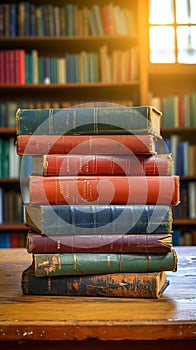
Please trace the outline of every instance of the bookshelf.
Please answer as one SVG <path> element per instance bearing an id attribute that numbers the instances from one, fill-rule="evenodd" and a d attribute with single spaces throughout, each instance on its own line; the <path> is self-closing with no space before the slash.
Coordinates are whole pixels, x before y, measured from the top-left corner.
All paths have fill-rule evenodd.
<path id="1" fill-rule="evenodd" d="M 85 102 L 107 102 L 131 105 L 145 105 L 147 101 L 147 86 L 146 61 L 141 53 L 147 44 L 142 34 L 144 27 L 143 23 L 142 6 L 143 0 L 127 1 L 115 0 L 109 3 L 104 1 L 74 0 L 70 1 L 64 0 L 33 0 L 26 3 L 16 0 L 11 4 L 7 1 L 2 1 L 0 5 L 0 19 L 3 25 L 0 29 L 0 117 L 0 142 L 9 146 L 9 140 L 15 138 L 15 111 L 18 106 L 49 107 L 66 107 Z M 20 220 L 6 219 L 5 213 L 10 211 L 4 200 L 4 196 L 9 192 L 20 194 L 20 183 L 19 174 L 13 177 L 2 173 L 0 179 L 0 237 L 8 237 L 13 232 L 24 235 L 27 231 L 20 214 Z M 106 25 L 102 16 L 102 32 L 99 27 L 93 28 L 89 18 L 93 16 L 100 15 L 101 11 L 105 12 Z M 43 60 L 46 66 L 50 62 L 50 71 L 44 76 Z M 114 19 L 107 28 L 111 13 L 107 11 L 113 11 L 117 24 Z M 127 28 L 123 27 L 126 21 L 124 16 L 128 16 Z M 82 63 L 85 71 L 85 77 L 82 73 Z M 15 206 L 22 208 L 21 203 Z M 1 162 L 4 163 L 2 152 Z M 20 71 L 19 77 L 15 71 Z M 87 11 L 91 13 L 88 18 Z M 40 70 L 38 75 L 36 69 Z M 67 23 L 66 28 L 63 23 Z M 92 66 L 97 68 L 92 70 Z M 71 76 L 67 72 L 72 72 Z"/>
<path id="2" fill-rule="evenodd" d="M 11 34 L 0 32 L 0 39 L 1 51 L 12 50 L 24 50 L 24 54 L 28 54 L 28 59 L 34 49 L 37 57 L 50 57 L 61 58 L 70 53 L 73 60 L 80 60 L 84 51 L 87 57 L 89 53 L 94 53 L 99 62 L 99 77 L 84 82 L 84 77 L 79 81 L 68 81 L 50 82 L 46 79 L 38 77 L 38 82 L 34 83 L 29 77 L 24 83 L 12 83 L 1 80 L 4 73 L 5 67 L 9 67 L 6 60 L 2 65 L 2 57 L 0 53 L 0 106 L 3 106 L 3 114 L 0 114 L 0 139 L 8 140 L 15 137 L 15 127 L 13 121 L 15 110 L 15 105 L 21 106 L 46 107 L 50 106 L 54 107 L 61 106 L 66 107 L 84 102 L 113 102 L 121 104 L 145 105 L 150 103 L 152 97 L 157 96 L 161 99 L 167 95 L 182 95 L 195 93 L 195 80 L 196 76 L 195 65 L 179 64 L 149 64 L 148 14 L 148 1 L 139 0 L 133 1 L 112 0 L 110 3 L 121 8 L 126 8 L 132 11 L 134 17 L 135 27 L 124 34 L 117 32 L 106 34 L 106 30 L 101 35 L 97 33 L 92 35 L 90 29 L 86 32 L 75 32 L 71 35 L 65 32 L 59 32 L 57 27 L 54 35 L 32 33 L 24 34 L 24 27 L 20 27 L 20 35 L 12 30 Z M 51 5 L 57 9 L 68 4 L 73 4 L 76 12 L 80 9 L 90 9 L 98 3 L 100 7 L 110 4 L 102 0 L 79 0 L 39 0 L 33 0 L 29 3 L 38 7 L 45 5 Z M 195 136 L 196 126 L 176 127 L 170 128 L 163 126 L 162 133 L 165 138 L 176 134 L 184 141 L 188 141 L 195 146 Z M 175 218 L 174 223 L 174 228 L 196 232 L 195 219 L 185 218 Z M 119 53 L 130 51 L 136 58 L 132 66 L 131 75 L 124 69 L 119 78 L 117 74 L 118 67 L 125 67 L 126 56 L 120 56 L 120 60 L 116 59 Z M 20 182 L 18 178 L 14 179 L 0 177 L 0 189 L 7 190 L 10 186 L 16 191 L 20 191 Z M 26 227 L 22 224 L 0 222 L 0 234 L 14 230 L 26 233 Z M 196 182 L 196 175 L 180 177 L 186 188 L 190 181 Z M 108 65 L 116 69 L 113 79 L 106 74 Z M 5 6 L 7 12 L 9 1 L 2 1 L 0 5 L 0 19 L 4 18 L 1 9 Z M 0 218 L 3 204 L 1 200 L 0 207 Z M 22 1 L 16 0 L 14 4 L 19 5 Z M 8 31 L 9 25 L 5 25 Z M 2 120 L 6 121 L 4 126 Z M 51 6 L 47 9 L 51 11 Z M 6 124 L 9 120 L 10 125 Z"/>
<path id="3" fill-rule="evenodd" d="M 184 117 L 180 118 L 181 109 L 179 101 L 185 97 L 190 100 L 190 96 L 195 96 L 196 91 L 195 86 L 196 72 L 194 64 L 190 65 L 186 64 L 174 64 L 170 65 L 166 64 L 149 64 L 149 86 L 150 96 L 149 101 L 157 101 L 164 114 L 164 105 L 165 97 L 169 97 L 171 102 L 173 99 L 173 105 L 176 104 L 175 113 L 175 117 L 173 121 L 174 125 L 170 127 L 162 125 L 162 134 L 164 139 L 168 139 L 174 155 L 174 161 L 176 168 L 175 172 L 180 175 L 181 191 L 181 202 L 178 207 L 174 209 L 174 219 L 173 223 L 174 237 L 174 244 L 179 245 L 196 245 L 196 215 L 195 211 L 196 183 L 196 142 L 195 138 L 196 132 L 196 125 L 195 120 L 196 112 L 192 98 L 191 108 L 184 107 Z"/>

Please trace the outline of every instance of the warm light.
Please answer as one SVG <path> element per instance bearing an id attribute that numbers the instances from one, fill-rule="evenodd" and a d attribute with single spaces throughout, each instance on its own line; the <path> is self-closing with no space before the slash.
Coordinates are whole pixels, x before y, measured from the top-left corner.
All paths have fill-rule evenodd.
<path id="1" fill-rule="evenodd" d="M 150 44 L 150 63 L 172 63 L 179 62 L 177 63 L 196 64 L 196 0 L 149 0 L 149 18 L 150 28 L 149 32 Z"/>
<path id="2" fill-rule="evenodd" d="M 150 28 L 150 61 L 153 63 L 174 63 L 175 61 L 175 54 L 174 33 L 174 28 L 169 26 L 165 26 L 161 27 L 154 26 Z"/>
<path id="3" fill-rule="evenodd" d="M 173 1 L 171 0 L 157 0 L 150 0 L 150 18 L 149 20 L 150 24 L 170 24 L 174 22 L 173 7 L 172 5 Z"/>

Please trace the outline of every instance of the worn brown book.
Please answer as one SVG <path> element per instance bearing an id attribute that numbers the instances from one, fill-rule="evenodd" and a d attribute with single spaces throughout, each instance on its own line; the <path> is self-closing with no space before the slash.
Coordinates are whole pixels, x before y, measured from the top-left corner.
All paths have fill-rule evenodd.
<path id="1" fill-rule="evenodd" d="M 163 294 L 164 290 L 168 287 L 169 283 L 165 272 L 139 273 L 120 273 L 110 274 L 94 275 L 72 276 L 55 276 L 51 278 L 46 276 L 41 278 L 35 276 L 33 264 L 22 272 L 21 286 L 23 294 L 36 295 L 77 296 L 109 297 L 136 298 L 158 298 Z"/>
<path id="2" fill-rule="evenodd" d="M 110 234 L 104 235 L 101 234 L 93 235 L 41 235 L 30 230 L 27 235 L 26 246 L 28 253 L 55 253 L 78 252 L 107 252 L 126 253 L 130 252 L 153 253 L 165 253 L 171 251 L 172 245 L 172 233 L 155 234 L 157 233 L 149 234 L 130 234 L 114 235 Z"/>

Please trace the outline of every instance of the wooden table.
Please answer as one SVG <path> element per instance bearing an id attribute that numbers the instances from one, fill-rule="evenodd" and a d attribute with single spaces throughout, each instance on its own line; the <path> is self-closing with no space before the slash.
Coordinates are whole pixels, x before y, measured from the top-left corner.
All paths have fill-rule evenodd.
<path id="1" fill-rule="evenodd" d="M 31 264 L 32 257 L 23 249 L 0 249 L 0 296 L 1 300 L 0 313 L 0 337 L 2 349 L 57 349 L 63 348 L 71 350 L 81 349 L 111 349 L 115 350 L 120 349 L 148 350 L 157 348 L 162 349 L 194 349 L 196 344 L 196 247 L 178 247 L 177 252 L 179 261 L 177 272 L 169 272 L 170 285 L 159 300 L 108 298 L 34 296 L 22 295 L 20 286 L 21 274 L 24 269 Z"/>

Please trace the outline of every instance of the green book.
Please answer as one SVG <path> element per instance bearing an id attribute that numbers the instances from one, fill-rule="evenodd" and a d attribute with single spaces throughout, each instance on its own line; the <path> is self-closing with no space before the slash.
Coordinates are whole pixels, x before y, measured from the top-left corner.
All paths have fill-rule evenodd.
<path id="1" fill-rule="evenodd" d="M 40 277 L 45 276 L 76 275 L 93 274 L 116 273 L 129 273 L 131 272 L 138 273 L 166 271 L 176 271 L 177 267 L 177 255 L 174 249 L 171 252 L 159 254 L 154 253 L 150 254 L 140 253 L 134 254 L 136 253 L 129 254 L 125 253 L 121 254 L 107 253 L 68 253 L 54 254 L 50 253 L 48 254 L 33 254 L 33 260 L 35 271 L 35 276 Z"/>
<path id="2" fill-rule="evenodd" d="M 160 136 L 160 124 L 162 113 L 153 107 L 151 106 L 145 106 L 125 107 L 117 105 L 118 106 L 106 107 L 83 107 L 38 109 L 18 109 L 16 113 L 16 120 L 17 134 L 26 135 L 75 135 L 116 134 L 151 134 L 156 136 Z"/>

